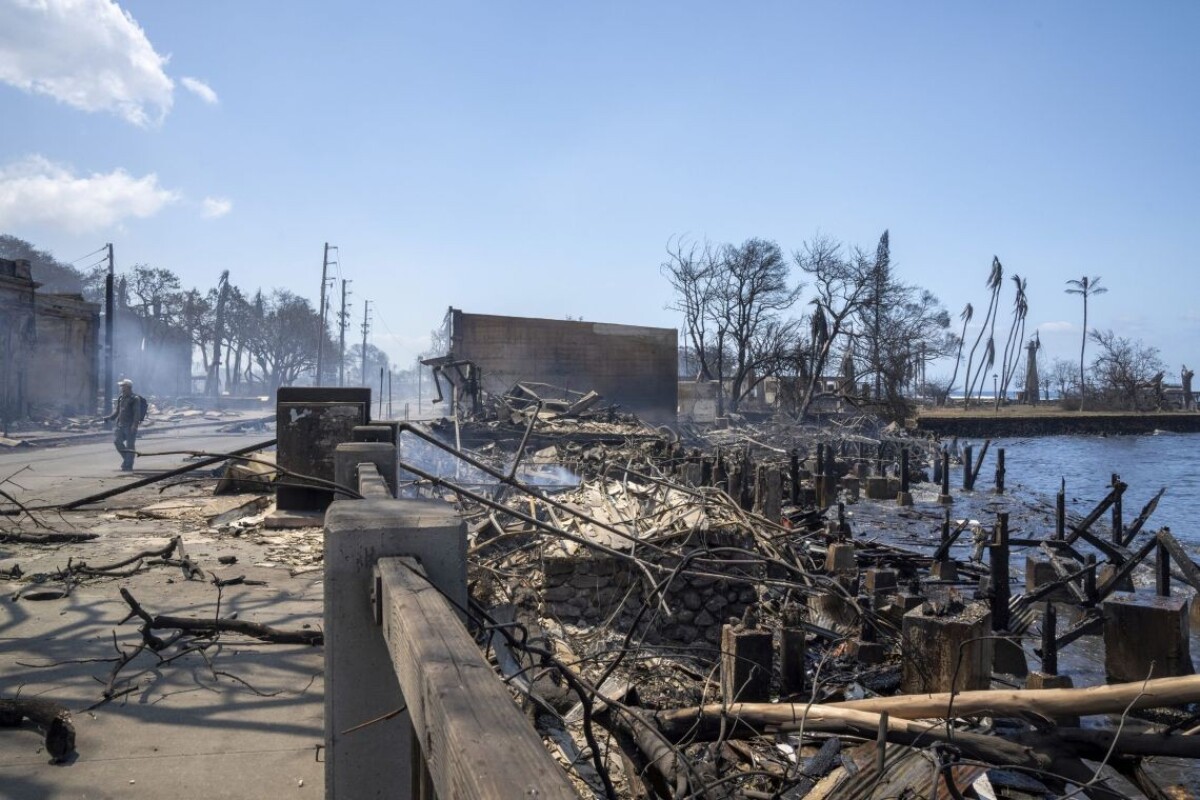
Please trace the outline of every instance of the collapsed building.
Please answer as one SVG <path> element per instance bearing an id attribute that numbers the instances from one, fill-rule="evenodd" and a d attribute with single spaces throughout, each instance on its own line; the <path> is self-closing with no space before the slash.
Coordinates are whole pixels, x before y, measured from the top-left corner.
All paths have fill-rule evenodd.
<path id="1" fill-rule="evenodd" d="M 567 320 L 556 320 L 472 314 L 451 308 L 450 313 L 450 350 L 446 356 L 425 362 L 455 387 L 458 399 L 471 404 L 471 411 L 481 413 L 484 395 L 503 396 L 517 384 L 544 384 L 580 394 L 591 392 L 650 423 L 667 423 L 675 421 L 678 401 L 676 366 L 678 347 L 675 329 Z"/>

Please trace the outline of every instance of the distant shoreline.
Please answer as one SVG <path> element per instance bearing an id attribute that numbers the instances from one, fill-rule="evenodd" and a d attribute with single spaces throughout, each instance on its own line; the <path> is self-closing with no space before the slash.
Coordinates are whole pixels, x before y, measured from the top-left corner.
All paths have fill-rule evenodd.
<path id="1" fill-rule="evenodd" d="M 965 436 L 974 438 L 1028 436 L 1073 435 L 1138 435 L 1152 433 L 1157 430 L 1178 433 L 1200 433 L 1200 412 L 1086 412 L 1053 411 L 1039 412 L 1027 407 L 1016 413 L 1004 408 L 998 413 L 985 407 L 975 410 L 939 409 L 933 412 L 923 412 L 916 419 L 918 430 L 941 436 Z"/>

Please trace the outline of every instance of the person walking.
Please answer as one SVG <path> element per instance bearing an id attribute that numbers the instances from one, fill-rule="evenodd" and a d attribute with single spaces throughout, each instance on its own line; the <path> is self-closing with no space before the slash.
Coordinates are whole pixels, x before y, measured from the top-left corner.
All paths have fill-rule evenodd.
<path id="1" fill-rule="evenodd" d="M 136 454 L 135 447 L 138 427 L 146 416 L 147 403 L 144 398 L 133 393 L 132 380 L 124 379 L 118 382 L 120 393 L 116 399 L 114 412 L 106 417 L 106 421 L 115 421 L 114 436 L 114 445 L 122 457 L 121 471 L 132 471 Z"/>

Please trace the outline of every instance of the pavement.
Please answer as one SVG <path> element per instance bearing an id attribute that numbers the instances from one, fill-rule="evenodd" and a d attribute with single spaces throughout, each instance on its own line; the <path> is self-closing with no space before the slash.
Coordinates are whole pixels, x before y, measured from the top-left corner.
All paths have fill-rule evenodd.
<path id="1" fill-rule="evenodd" d="M 203 652 L 184 652 L 176 645 L 158 655 L 145 650 L 118 671 L 112 701 L 102 702 L 120 652 L 131 653 L 142 640 L 136 622 L 123 622 L 130 610 L 118 591 L 125 587 L 148 612 L 200 618 L 230 616 L 287 629 L 320 627 L 323 601 L 319 530 L 273 532 L 250 526 L 209 527 L 207 519 L 226 504 L 211 499 L 212 481 L 181 483 L 162 492 L 154 485 L 120 495 L 89 511 L 37 513 L 40 523 L 55 531 L 84 530 L 100 535 L 92 541 L 51 547 L 0 542 L 0 569 L 18 564 L 25 574 L 52 574 L 72 560 L 100 566 L 164 544 L 181 534 L 189 556 L 207 573 L 204 580 L 186 580 L 179 566 L 148 566 L 129 578 L 88 578 L 62 599 L 38 601 L 18 596 L 33 584 L 0 579 L 0 697 L 38 697 L 61 702 L 73 712 L 77 755 L 62 764 L 50 764 L 39 733 L 28 726 L 0 730 L 0 798 L 246 798 L 323 796 L 323 651 L 320 647 L 269 644 L 226 633 Z M 18 473 L 0 487 L 30 506 L 60 503 L 126 482 L 153 471 L 184 464 L 183 456 L 142 457 L 133 476 L 118 471 L 119 457 L 108 442 L 0 451 L 0 479 Z M 171 433 L 156 441 L 154 449 L 228 451 L 272 436 L 185 432 Z M 138 509 L 177 497 L 179 510 L 167 519 L 144 519 Z M 0 517 L 0 532 L 40 530 L 23 517 Z M 263 581 L 263 585 L 213 586 L 212 576 Z M 52 578 L 35 588 L 61 588 L 64 582 Z M 220 564 L 220 556 L 236 558 L 236 563 Z"/>
<path id="2" fill-rule="evenodd" d="M 171 435 L 183 430 L 202 429 L 216 429 L 243 423 L 265 423 L 274 421 L 274 414 L 260 409 L 224 412 L 220 419 L 199 417 L 173 421 L 161 421 L 150 417 L 139 429 L 139 438 L 150 436 Z M 40 429 L 12 432 L 5 438 L 23 445 L 50 446 L 112 440 L 113 432 L 110 428 L 82 431 L 65 431 L 49 429 Z"/>

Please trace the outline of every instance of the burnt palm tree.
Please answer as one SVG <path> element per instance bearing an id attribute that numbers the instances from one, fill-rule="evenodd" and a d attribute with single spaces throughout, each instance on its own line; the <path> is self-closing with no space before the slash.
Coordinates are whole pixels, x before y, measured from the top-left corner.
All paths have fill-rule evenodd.
<path id="1" fill-rule="evenodd" d="M 954 372 L 950 380 L 947 395 L 953 390 L 961 362 L 962 355 L 965 343 L 965 338 L 966 328 L 973 316 L 974 310 L 971 303 L 967 303 L 959 317 L 963 320 L 963 326 L 962 333 L 959 338 L 959 343 L 958 350 Z"/>
<path id="2" fill-rule="evenodd" d="M 1068 288 L 1064 291 L 1069 294 L 1081 295 L 1083 299 L 1083 332 L 1081 345 L 1080 368 L 1080 411 L 1084 410 L 1085 385 L 1084 380 L 1084 362 L 1088 328 L 1087 322 L 1089 297 L 1105 293 L 1108 289 L 1099 285 L 1100 276 L 1089 277 L 1085 275 L 1080 280 L 1071 279 L 1067 281 Z"/>
<path id="3" fill-rule="evenodd" d="M 1021 352 L 1021 343 L 1024 339 L 1025 320 L 1028 312 L 1027 281 L 1014 274 L 1011 278 L 1015 285 L 1016 295 L 1014 301 L 1013 317 L 1006 343 L 1002 360 L 1002 370 L 1000 389 L 996 399 L 996 405 L 998 410 L 1000 395 L 1007 396 L 1008 388 L 1017 371 Z"/>
<path id="4" fill-rule="evenodd" d="M 964 408 L 969 407 L 971 396 L 974 392 L 975 385 L 983 374 L 991 367 L 995 357 L 994 332 L 994 316 L 997 311 L 999 294 L 1003 284 L 1003 268 L 997 257 L 994 256 L 989 275 L 987 286 L 991 292 L 988 308 L 980 332 L 968 358 L 967 373 L 966 377 L 967 387 Z M 984 334 L 989 328 L 990 323 L 992 334 L 985 349 L 985 363 L 981 363 L 973 375 L 971 369 L 976 350 L 983 338 Z"/>

